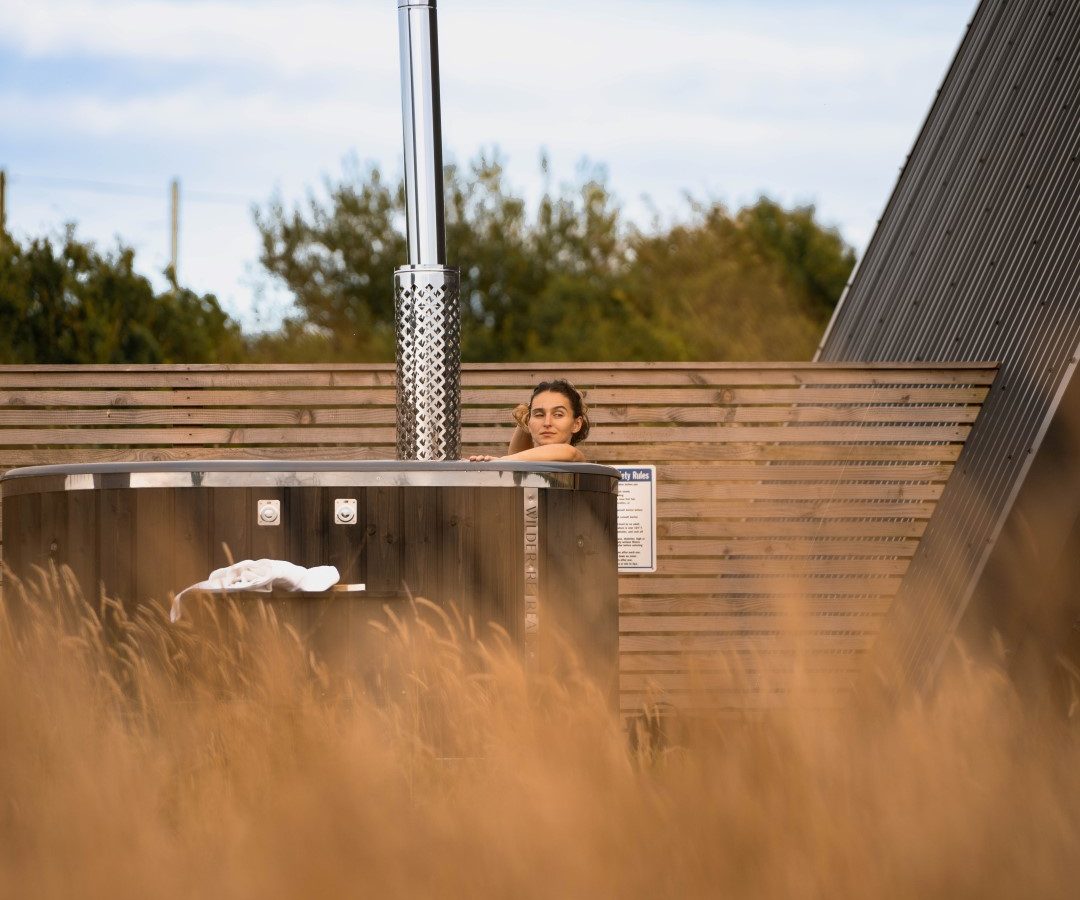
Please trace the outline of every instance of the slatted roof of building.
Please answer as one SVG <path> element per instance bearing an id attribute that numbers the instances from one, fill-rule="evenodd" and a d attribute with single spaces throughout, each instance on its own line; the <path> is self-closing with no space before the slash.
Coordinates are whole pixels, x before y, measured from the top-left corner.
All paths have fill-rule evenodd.
<path id="1" fill-rule="evenodd" d="M 903 679 L 923 684 L 938 667 L 991 555 L 1074 374 L 1080 339 L 1080 3 L 1042 0 L 983 0 L 973 17 L 864 256 L 839 305 L 817 355 L 821 361 L 939 361 L 998 360 L 1001 372 L 905 579 L 878 648 L 879 657 L 899 664 Z M 1066 541 L 1067 532 L 1039 534 L 1039 541 Z"/>

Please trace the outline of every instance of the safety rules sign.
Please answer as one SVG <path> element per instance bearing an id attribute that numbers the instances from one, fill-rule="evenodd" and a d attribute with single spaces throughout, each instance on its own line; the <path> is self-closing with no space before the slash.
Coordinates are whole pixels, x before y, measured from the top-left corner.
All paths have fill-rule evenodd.
<path id="1" fill-rule="evenodd" d="M 617 466 L 620 472 L 618 496 L 618 566 L 621 573 L 647 573 L 656 571 L 656 467 L 652 465 L 638 466 Z"/>

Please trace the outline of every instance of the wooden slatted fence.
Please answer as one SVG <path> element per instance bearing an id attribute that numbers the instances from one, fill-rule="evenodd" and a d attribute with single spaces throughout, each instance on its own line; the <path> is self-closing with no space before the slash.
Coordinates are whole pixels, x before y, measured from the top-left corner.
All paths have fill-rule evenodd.
<path id="1" fill-rule="evenodd" d="M 784 705 L 799 684 L 823 706 L 844 702 L 858 676 L 997 371 L 992 364 L 473 364 L 463 368 L 463 452 L 502 454 L 512 431 L 509 411 L 539 380 L 565 376 L 587 392 L 594 429 L 584 449 L 597 462 L 657 465 L 658 572 L 620 577 L 621 699 L 627 713 L 653 700 L 683 708 Z M 395 437 L 392 365 L 274 365 L 266 366 L 0 366 L 0 467 L 79 461 L 209 458 L 393 458 Z"/>

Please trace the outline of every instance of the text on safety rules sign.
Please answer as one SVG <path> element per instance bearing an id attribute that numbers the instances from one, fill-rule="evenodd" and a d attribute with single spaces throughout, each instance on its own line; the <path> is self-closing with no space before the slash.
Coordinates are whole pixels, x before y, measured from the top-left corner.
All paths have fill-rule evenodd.
<path id="1" fill-rule="evenodd" d="M 620 473 L 618 492 L 618 566 L 621 573 L 656 572 L 656 467 L 651 465 L 616 466 Z"/>

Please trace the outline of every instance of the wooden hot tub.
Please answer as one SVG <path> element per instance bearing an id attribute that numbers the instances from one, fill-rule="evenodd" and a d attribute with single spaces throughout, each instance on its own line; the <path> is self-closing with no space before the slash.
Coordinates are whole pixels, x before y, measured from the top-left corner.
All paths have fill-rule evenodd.
<path id="1" fill-rule="evenodd" d="M 166 597 L 236 559 L 280 558 L 304 566 L 335 565 L 344 584 L 365 584 L 363 592 L 340 592 L 322 599 L 352 613 L 417 596 L 460 609 L 481 634 L 489 622 L 502 626 L 535 663 L 554 625 L 579 646 L 593 669 L 610 686 L 616 677 L 618 644 L 616 469 L 590 464 L 277 461 L 190 461 L 44 466 L 9 470 L 0 481 L 3 502 L 4 561 L 18 578 L 29 579 L 35 566 L 68 565 L 88 598 L 102 591 L 132 605 Z"/>

